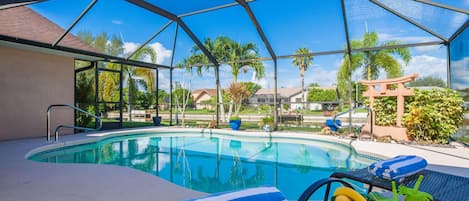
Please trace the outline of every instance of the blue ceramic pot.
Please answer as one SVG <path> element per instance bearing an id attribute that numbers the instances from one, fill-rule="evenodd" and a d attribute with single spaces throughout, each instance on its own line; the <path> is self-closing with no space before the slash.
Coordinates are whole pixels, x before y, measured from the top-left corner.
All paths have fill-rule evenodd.
<path id="1" fill-rule="evenodd" d="M 239 130 L 239 129 L 241 125 L 241 120 L 230 120 L 229 122 L 230 126 L 232 129 L 233 130 Z"/>

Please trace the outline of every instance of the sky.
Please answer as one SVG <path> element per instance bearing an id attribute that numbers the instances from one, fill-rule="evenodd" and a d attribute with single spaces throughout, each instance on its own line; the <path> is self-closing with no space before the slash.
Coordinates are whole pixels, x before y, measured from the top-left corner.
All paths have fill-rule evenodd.
<path id="1" fill-rule="evenodd" d="M 277 55 L 291 55 L 300 47 L 305 47 L 314 52 L 340 50 L 344 48 L 346 42 L 341 10 L 340 0 L 294 0 L 290 1 L 274 0 L 256 0 L 250 4 L 268 39 Z M 100 0 L 70 32 L 74 34 L 80 31 L 87 30 L 97 34 L 105 32 L 119 36 L 124 42 L 125 54 L 131 52 L 161 28 L 169 20 L 121 0 Z M 440 41 L 439 39 L 382 9 L 367 0 L 347 0 L 345 3 L 348 20 L 349 33 L 351 40 L 361 39 L 365 32 L 377 32 L 381 43 L 392 40 L 398 40 L 404 43 L 414 43 Z M 252 42 L 258 46 L 260 57 L 271 57 L 242 6 L 235 6 L 229 8 L 181 18 L 201 41 L 223 35 L 241 43 Z M 453 33 L 468 19 L 467 15 L 425 5 L 417 2 L 404 0 L 379 0 L 392 8 L 447 38 Z M 446 80 L 446 47 L 441 45 L 410 48 L 412 55 L 411 61 L 406 65 L 400 58 L 396 57 L 401 64 L 405 74 L 418 73 L 422 76 L 433 76 Z M 51 0 L 30 6 L 35 10 L 60 26 L 66 29 L 88 4 L 91 1 L 77 0 L 62 1 Z M 305 75 L 305 84 L 316 83 L 322 86 L 333 86 L 336 82 L 336 74 L 342 62 L 343 54 L 315 56 L 312 64 Z M 180 14 L 209 7 L 234 2 L 230 0 L 206 1 L 194 0 L 149 0 L 150 3 L 157 3 L 163 8 L 173 13 Z M 171 66 L 171 61 L 176 25 L 173 23 L 148 44 L 157 51 L 157 63 Z M 204 72 L 204 76 L 191 75 L 183 70 L 174 70 L 173 79 L 192 89 L 215 88 L 214 69 Z M 278 87 L 300 87 L 299 71 L 292 63 L 292 59 L 280 59 L 278 63 Z M 190 55 L 190 50 L 195 44 L 182 29 L 179 28 L 174 51 L 174 65 Z M 273 61 L 264 61 L 265 77 L 257 81 L 251 70 L 239 76 L 238 81 L 252 81 L 269 88 L 273 88 Z M 232 80 L 231 70 L 229 66 L 221 65 L 220 76 L 222 87 L 228 86 Z M 437 2 L 469 9 L 469 0 L 434 0 Z M 169 70 L 161 70 L 159 74 L 160 88 L 169 89 Z M 352 76 L 352 80 L 359 80 L 361 72 L 357 72 Z"/>

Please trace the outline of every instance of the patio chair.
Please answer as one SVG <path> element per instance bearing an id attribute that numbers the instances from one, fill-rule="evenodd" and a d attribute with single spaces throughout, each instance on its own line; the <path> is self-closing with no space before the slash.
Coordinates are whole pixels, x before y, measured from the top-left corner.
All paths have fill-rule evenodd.
<path id="1" fill-rule="evenodd" d="M 425 192 L 430 193 L 433 197 L 435 201 L 469 201 L 469 178 L 453 175 L 425 169 L 425 170 L 405 178 L 402 182 L 398 183 L 399 185 L 410 186 L 414 186 L 420 174 L 424 176 L 424 178 L 419 189 L 419 190 Z M 391 191 L 392 188 L 390 180 L 379 178 L 370 173 L 367 168 L 357 170 L 348 172 L 338 172 L 334 173 L 328 178 L 320 180 L 312 184 L 300 197 L 299 201 L 307 201 L 311 195 L 313 195 L 316 190 L 326 185 L 325 201 L 329 196 L 331 183 L 340 183 L 350 188 L 352 185 L 346 181 L 341 179 L 346 179 L 362 183 L 368 185 L 368 193 L 372 191 L 376 187 Z"/>

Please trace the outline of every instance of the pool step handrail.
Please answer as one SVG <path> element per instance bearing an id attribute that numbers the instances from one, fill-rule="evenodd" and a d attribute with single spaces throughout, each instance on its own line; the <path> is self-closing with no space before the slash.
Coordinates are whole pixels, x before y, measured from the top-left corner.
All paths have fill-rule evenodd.
<path id="1" fill-rule="evenodd" d="M 367 109 L 368 111 L 368 115 L 370 120 L 369 125 L 370 123 L 370 134 L 372 141 L 373 139 L 373 109 L 367 106 L 363 106 L 359 107 L 355 107 L 346 111 L 339 113 L 335 115 L 334 114 L 333 120 L 332 120 L 335 126 L 339 128 L 343 128 L 343 126 L 338 125 L 336 122 L 337 117 L 347 113 L 350 113 L 355 111 L 359 109 Z M 361 139 L 361 132 L 359 135 L 359 139 Z M 352 126 L 350 121 L 349 125 L 350 124 L 349 126 Z"/>
<path id="2" fill-rule="evenodd" d="M 50 124 L 50 116 L 51 112 L 54 108 L 63 107 L 73 109 L 74 111 L 78 111 L 83 113 L 94 118 L 95 118 L 98 123 L 98 127 L 96 128 L 89 128 L 76 126 L 62 125 L 57 126 L 54 132 L 55 134 L 55 141 L 58 141 L 59 134 L 59 130 L 62 128 L 69 128 L 81 130 L 86 131 L 97 131 L 101 129 L 102 127 L 102 119 L 99 117 L 80 108 L 67 104 L 53 104 L 48 107 L 47 112 L 47 120 L 46 127 L 47 131 L 46 137 L 46 141 L 50 141 L 51 136 L 50 129 L 51 125 Z"/>

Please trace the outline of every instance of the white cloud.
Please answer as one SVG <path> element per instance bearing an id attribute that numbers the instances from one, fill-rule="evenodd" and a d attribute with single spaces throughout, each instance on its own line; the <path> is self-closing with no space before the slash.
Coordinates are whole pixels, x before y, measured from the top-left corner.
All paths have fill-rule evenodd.
<path id="1" fill-rule="evenodd" d="M 112 20 L 111 22 L 114 24 L 119 25 L 123 24 L 123 21 L 121 20 Z"/>
<path id="2" fill-rule="evenodd" d="M 139 46 L 139 44 L 131 42 L 125 42 L 123 45 L 124 50 L 124 54 L 127 55 L 135 51 Z"/>
<path id="3" fill-rule="evenodd" d="M 466 58 L 457 61 L 453 61 L 452 64 L 452 78 L 451 83 L 452 81 L 452 87 L 456 89 L 464 89 L 469 88 L 469 57 L 464 57 Z"/>
<path id="4" fill-rule="evenodd" d="M 421 77 L 430 76 L 440 78 L 445 81 L 446 81 L 447 65 L 446 59 L 443 59 L 426 55 L 421 55 L 417 56 L 413 56 L 408 65 L 406 67 L 403 61 L 399 59 L 399 61 L 401 64 L 404 71 L 404 75 L 408 75 L 414 73 L 418 73 L 420 78 Z"/>
<path id="5" fill-rule="evenodd" d="M 147 45 L 154 49 L 157 54 L 156 63 L 158 64 L 162 64 L 169 65 L 169 59 L 171 58 L 172 54 L 172 50 L 167 49 L 160 43 L 157 42 Z M 135 51 L 140 45 L 140 44 L 132 42 L 125 42 L 123 46 L 124 50 L 124 54 L 127 55 Z M 146 62 L 151 62 L 149 58 L 144 58 L 145 63 Z"/>
<path id="6" fill-rule="evenodd" d="M 153 48 L 157 54 L 157 64 L 168 64 L 168 62 L 172 55 L 172 50 L 167 49 L 160 43 L 156 42 L 149 45 L 149 46 Z"/>
<path id="7" fill-rule="evenodd" d="M 169 91 L 170 84 L 169 84 L 170 82 L 168 78 L 166 78 L 165 74 L 161 72 L 159 73 L 158 74 L 158 79 L 159 89 L 162 89 L 166 91 Z"/>
<path id="8" fill-rule="evenodd" d="M 329 70 L 321 68 L 311 68 L 310 76 L 306 77 L 305 75 L 305 85 L 311 83 L 317 83 L 321 86 L 331 86 L 335 84 L 336 84 L 338 70 Z"/>
<path id="9" fill-rule="evenodd" d="M 269 82 L 269 80 L 273 81 L 274 73 L 267 73 L 264 77 L 260 79 L 256 79 L 256 73 L 254 72 L 253 71 L 252 76 L 250 81 L 259 85 L 263 88 L 269 88 L 273 87 Z"/>

